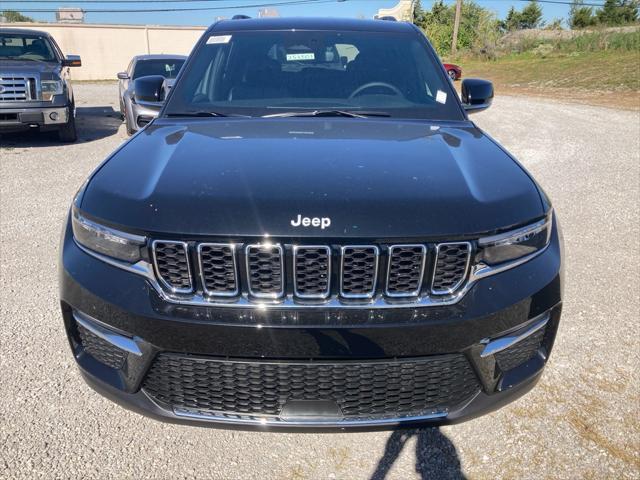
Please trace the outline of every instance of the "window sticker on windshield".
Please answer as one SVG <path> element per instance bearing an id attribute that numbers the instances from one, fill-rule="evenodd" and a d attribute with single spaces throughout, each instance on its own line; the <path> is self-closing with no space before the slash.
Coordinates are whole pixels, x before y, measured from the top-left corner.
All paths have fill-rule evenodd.
<path id="1" fill-rule="evenodd" d="M 313 52 L 309 53 L 305 53 L 287 54 L 286 56 L 286 60 L 289 61 L 298 61 L 311 60 L 315 60 L 315 56 Z"/>
<path id="2" fill-rule="evenodd" d="M 208 38 L 207 43 L 208 44 L 224 44 L 229 43 L 232 37 L 231 35 L 219 35 L 217 36 L 212 36 Z"/>
<path id="3" fill-rule="evenodd" d="M 440 90 L 438 90 L 436 96 L 436 102 L 443 104 L 445 104 L 447 99 L 447 94 L 444 92 Z"/>

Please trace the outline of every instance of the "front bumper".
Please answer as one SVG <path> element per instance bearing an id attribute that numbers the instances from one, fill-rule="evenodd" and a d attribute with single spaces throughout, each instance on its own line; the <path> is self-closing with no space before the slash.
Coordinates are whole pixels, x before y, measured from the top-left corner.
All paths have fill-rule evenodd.
<path id="1" fill-rule="evenodd" d="M 552 348 L 561 314 L 562 276 L 561 245 L 555 228 L 551 244 L 544 253 L 517 268 L 480 280 L 456 305 L 437 307 L 370 309 L 288 309 L 268 308 L 264 310 L 169 304 L 161 299 L 146 279 L 106 264 L 77 247 L 67 226 L 63 241 L 60 281 L 63 318 L 71 347 L 85 380 L 96 390 L 130 409 L 169 422 L 240 428 L 327 431 L 345 429 L 382 429 L 456 423 L 496 409 L 529 391 L 537 383 Z M 369 401 L 374 412 L 377 404 L 369 399 L 381 390 L 388 392 L 383 402 L 402 402 L 409 394 L 405 380 L 389 391 L 394 374 L 362 381 L 361 374 L 353 387 L 353 369 L 345 370 L 355 362 L 357 372 L 403 369 L 411 364 L 454 358 L 464 359 L 472 370 L 475 388 L 461 392 L 453 403 L 436 405 L 418 412 L 410 407 L 406 414 L 345 416 L 345 405 L 335 411 L 331 394 L 320 395 L 316 392 L 357 392 L 356 401 Z M 256 400 L 285 384 L 302 370 L 311 404 L 286 406 L 279 414 L 253 414 L 239 412 L 237 407 Z M 232 392 L 220 401 L 234 403 L 231 411 L 201 408 L 211 395 L 219 395 L 217 378 L 227 378 L 229 371 L 243 372 L 243 382 L 231 375 Z M 151 379 L 155 364 L 167 356 L 170 365 L 188 365 L 172 372 L 171 392 Z M 445 390 L 456 383 L 447 379 L 460 372 L 448 372 L 440 383 L 420 386 L 430 392 Z M 531 343 L 527 354 L 515 363 L 499 359 L 511 350 L 521 356 L 525 342 Z M 94 335 L 99 348 L 91 350 L 85 329 Z M 167 397 L 180 402 L 179 406 L 165 402 Z M 278 365 L 276 374 L 270 374 L 273 364 Z"/>
<path id="2" fill-rule="evenodd" d="M 42 107 L 20 108 L 0 108 L 0 130 L 19 130 L 33 128 L 41 128 L 56 127 L 65 124 L 69 121 L 69 107 Z"/>
<path id="3" fill-rule="evenodd" d="M 132 123 L 133 130 L 137 131 L 143 128 L 154 119 L 157 117 L 162 107 L 162 104 L 146 104 L 131 102 L 131 109 L 133 122 Z"/>

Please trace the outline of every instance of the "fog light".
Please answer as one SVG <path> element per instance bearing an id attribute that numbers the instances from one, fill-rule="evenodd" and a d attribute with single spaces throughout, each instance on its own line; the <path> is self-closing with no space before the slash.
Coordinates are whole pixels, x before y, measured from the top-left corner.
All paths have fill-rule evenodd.
<path id="1" fill-rule="evenodd" d="M 56 112 L 51 112 L 49 115 L 50 119 L 54 121 L 55 121 L 59 118 L 59 114 Z"/>

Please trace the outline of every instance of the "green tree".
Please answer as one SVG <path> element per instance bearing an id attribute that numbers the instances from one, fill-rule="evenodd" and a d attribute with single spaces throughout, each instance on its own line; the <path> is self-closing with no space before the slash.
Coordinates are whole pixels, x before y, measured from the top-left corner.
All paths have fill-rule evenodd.
<path id="1" fill-rule="evenodd" d="M 413 17 L 413 23 L 419 27 L 424 28 L 426 21 L 425 17 L 426 13 L 422 7 L 421 0 L 417 0 L 414 4 Z"/>
<path id="2" fill-rule="evenodd" d="M 599 24 L 610 26 L 622 25 L 635 22 L 638 18 L 638 11 L 639 5 L 638 0 L 605 0 L 604 6 L 595 13 Z"/>
<path id="3" fill-rule="evenodd" d="M 493 13 L 470 0 L 465 0 L 462 5 L 461 20 L 458 36 L 458 47 L 462 50 L 466 49 L 485 50 L 496 44 L 499 34 L 497 21 Z M 424 10 L 418 1 L 414 6 L 414 23 L 424 30 L 437 52 L 441 55 L 445 55 L 450 52 L 455 14 L 455 4 L 448 5 L 442 0 L 435 0 L 430 10 Z"/>
<path id="4" fill-rule="evenodd" d="M 570 10 L 568 24 L 571 29 L 580 29 L 595 25 L 597 20 L 593 13 L 592 7 L 583 6 L 584 0 L 573 0 Z"/>
<path id="5" fill-rule="evenodd" d="M 536 0 L 532 0 L 529 4 L 525 6 L 520 14 L 520 29 L 531 29 L 538 28 L 544 25 L 542 18 L 543 16 L 542 9 L 539 4 Z"/>
<path id="6" fill-rule="evenodd" d="M 17 11 L 11 10 L 4 10 L 0 15 L 5 18 L 7 23 L 24 22 L 34 22 L 33 18 L 23 15 Z"/>
<path id="7" fill-rule="evenodd" d="M 500 22 L 500 26 L 502 30 L 508 32 L 516 30 L 520 28 L 520 20 L 521 14 L 512 6 L 511 6 L 505 19 L 505 20 Z"/>

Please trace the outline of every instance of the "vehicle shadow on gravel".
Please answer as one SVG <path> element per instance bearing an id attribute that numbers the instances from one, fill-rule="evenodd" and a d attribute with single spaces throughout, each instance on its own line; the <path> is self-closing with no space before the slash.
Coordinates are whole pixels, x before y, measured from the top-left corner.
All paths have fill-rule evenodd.
<path id="1" fill-rule="evenodd" d="M 78 137 L 77 143 L 84 143 L 99 140 L 117 134 L 119 128 L 122 124 L 122 119 L 120 113 L 110 106 L 82 107 L 78 106 L 76 110 L 77 113 L 76 122 Z M 59 145 L 73 145 L 73 143 L 65 143 L 58 141 L 57 132 L 40 132 L 34 130 L 16 133 L 5 133 L 0 136 L 0 146 L 5 147 L 47 147 Z"/>
<path id="2" fill-rule="evenodd" d="M 387 441 L 384 452 L 370 480 L 384 480 L 394 463 L 401 453 L 406 444 L 412 437 L 416 437 L 416 454 L 415 467 L 420 479 L 465 479 L 461 469 L 461 463 L 455 447 L 451 441 L 437 428 L 425 428 L 427 429 L 406 430 L 396 431 L 392 433 Z"/>

